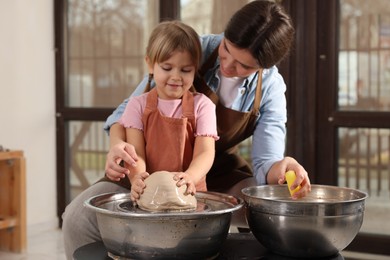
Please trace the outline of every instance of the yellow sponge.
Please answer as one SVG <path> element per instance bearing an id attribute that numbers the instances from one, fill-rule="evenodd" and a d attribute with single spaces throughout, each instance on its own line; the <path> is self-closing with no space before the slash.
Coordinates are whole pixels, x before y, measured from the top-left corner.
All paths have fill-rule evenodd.
<path id="1" fill-rule="evenodd" d="M 285 175 L 287 182 L 288 188 L 291 195 L 291 196 L 296 192 L 299 190 L 300 190 L 301 186 L 300 185 L 293 190 L 291 190 L 291 186 L 294 182 L 296 178 L 296 175 L 294 171 L 288 171 L 288 173 L 287 171 Z"/>

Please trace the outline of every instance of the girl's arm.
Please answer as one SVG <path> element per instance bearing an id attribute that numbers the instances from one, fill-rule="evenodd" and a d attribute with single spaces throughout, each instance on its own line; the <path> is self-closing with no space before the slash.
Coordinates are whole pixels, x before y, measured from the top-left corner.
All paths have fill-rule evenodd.
<path id="1" fill-rule="evenodd" d="M 188 169 L 184 173 L 180 173 L 175 176 L 177 180 L 181 179 L 178 183 L 180 186 L 187 183 L 187 194 L 195 194 L 196 190 L 195 186 L 207 173 L 210 169 L 213 163 L 215 155 L 215 139 L 212 137 L 203 136 L 199 136 L 195 138 L 195 142 L 193 154 L 193 158 Z"/>
<path id="2" fill-rule="evenodd" d="M 185 172 L 177 173 L 174 180 L 178 181 L 177 185 L 180 186 L 185 184 L 187 187 L 186 194 L 195 194 L 196 190 L 195 186 L 208 172 L 211 168 L 215 157 L 215 141 L 219 139 L 217 131 L 216 114 L 216 107 L 212 101 L 203 94 L 197 93 L 195 96 L 195 111 L 197 111 L 196 122 L 196 134 L 193 153 L 193 158 L 188 168 Z"/>
<path id="3" fill-rule="evenodd" d="M 126 168 L 129 170 L 128 177 L 131 184 L 131 198 L 134 202 L 139 198 L 143 191 L 145 187 L 144 179 L 150 175 L 146 173 L 145 152 L 145 145 L 143 133 L 141 130 L 133 128 L 126 128 L 126 140 L 133 145 L 138 157 L 137 163 L 129 165 L 130 164 L 125 163 Z"/>

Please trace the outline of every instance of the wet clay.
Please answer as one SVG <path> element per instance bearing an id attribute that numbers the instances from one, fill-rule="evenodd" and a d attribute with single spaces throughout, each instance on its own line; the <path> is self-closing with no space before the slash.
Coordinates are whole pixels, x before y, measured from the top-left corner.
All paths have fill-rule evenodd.
<path id="1" fill-rule="evenodd" d="M 170 172 L 164 171 L 158 171 L 151 174 L 145 181 L 146 186 L 143 193 L 137 203 L 140 208 L 147 211 L 157 212 L 160 211 L 168 211 L 191 210 L 195 210 L 197 206 L 197 201 L 194 195 L 183 195 L 186 189 L 186 185 L 182 185 L 180 188 L 176 186 L 177 181 L 173 179 L 174 174 Z"/>

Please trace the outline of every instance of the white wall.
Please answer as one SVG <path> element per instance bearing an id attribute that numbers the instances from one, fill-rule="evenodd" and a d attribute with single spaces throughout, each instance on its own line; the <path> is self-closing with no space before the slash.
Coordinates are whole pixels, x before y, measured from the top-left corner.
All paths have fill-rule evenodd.
<path id="1" fill-rule="evenodd" d="M 32 233 L 37 229 L 57 227 L 58 222 L 56 211 L 56 172 L 55 141 L 55 78 L 53 0 L 16 0 L 8 1 L 0 1 L 0 143 L 3 147 L 15 150 L 23 150 L 26 158 L 27 218 L 28 233 Z"/>

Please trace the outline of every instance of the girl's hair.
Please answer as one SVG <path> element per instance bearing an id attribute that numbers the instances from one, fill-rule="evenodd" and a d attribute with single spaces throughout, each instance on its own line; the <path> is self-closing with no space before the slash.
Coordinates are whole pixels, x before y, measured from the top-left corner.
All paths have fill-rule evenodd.
<path id="1" fill-rule="evenodd" d="M 148 43 L 146 50 L 146 54 L 152 64 L 157 63 L 163 62 L 170 58 L 174 51 L 187 51 L 190 55 L 196 71 L 198 70 L 201 58 L 202 52 L 199 37 L 195 30 L 189 26 L 179 21 L 167 21 L 159 23 L 154 29 L 151 34 Z"/>
<path id="2" fill-rule="evenodd" d="M 230 20 L 225 30 L 225 37 L 236 47 L 242 49 L 247 49 L 257 61 L 261 68 L 269 68 L 281 61 L 288 53 L 292 44 L 294 34 L 294 30 L 291 19 L 281 6 L 273 2 L 262 0 L 258 0 L 249 3 L 236 12 Z"/>

